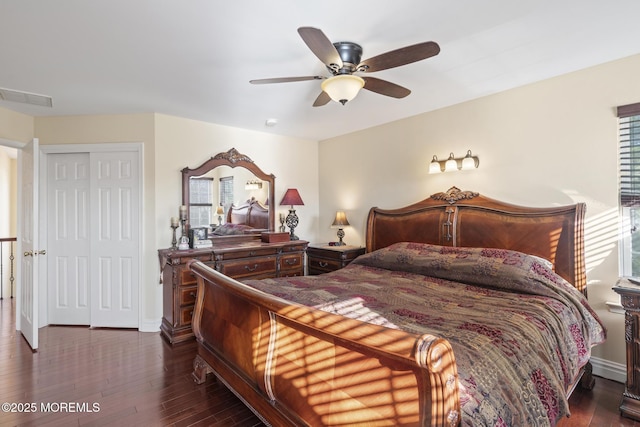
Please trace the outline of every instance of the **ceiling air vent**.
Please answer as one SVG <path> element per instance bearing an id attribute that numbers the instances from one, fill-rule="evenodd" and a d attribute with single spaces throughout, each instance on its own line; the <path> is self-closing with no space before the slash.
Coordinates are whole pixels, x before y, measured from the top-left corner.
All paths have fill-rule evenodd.
<path id="1" fill-rule="evenodd" d="M 30 104 L 40 106 L 48 107 L 52 107 L 52 98 L 48 96 L 13 90 L 10 89 L 0 88 L 0 100 Z"/>

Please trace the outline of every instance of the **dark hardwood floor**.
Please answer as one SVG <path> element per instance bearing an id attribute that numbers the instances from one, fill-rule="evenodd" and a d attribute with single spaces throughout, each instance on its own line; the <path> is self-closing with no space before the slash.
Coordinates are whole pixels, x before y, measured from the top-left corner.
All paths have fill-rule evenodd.
<path id="1" fill-rule="evenodd" d="M 24 412 L 0 412 L 0 426 L 261 426 L 259 419 L 223 385 L 210 379 L 200 387 L 190 378 L 195 349 L 195 342 L 172 347 L 162 340 L 158 333 L 141 333 L 133 330 L 89 329 L 85 327 L 51 326 L 40 329 L 40 343 L 38 352 L 32 353 L 25 341 L 15 330 L 14 299 L 0 300 L 0 403 L 8 403 Z M 621 417 L 617 411 L 624 385 L 598 377 L 593 391 L 577 389 L 570 400 L 572 417 L 563 421 L 561 426 L 600 427 L 625 426 L 640 427 L 640 423 Z M 29 414 L 25 409 L 36 409 Z"/>

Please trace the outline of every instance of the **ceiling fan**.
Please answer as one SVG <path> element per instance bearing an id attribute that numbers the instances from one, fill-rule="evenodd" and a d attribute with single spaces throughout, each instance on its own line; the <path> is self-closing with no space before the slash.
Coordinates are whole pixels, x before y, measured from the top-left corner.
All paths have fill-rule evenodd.
<path id="1" fill-rule="evenodd" d="M 318 75 L 314 76 L 286 77 L 251 80 L 251 84 L 264 84 L 318 80 L 323 80 L 321 85 L 322 91 L 313 104 L 314 107 L 322 106 L 333 100 L 343 105 L 354 98 L 361 88 L 380 94 L 396 98 L 403 98 L 411 94 L 410 90 L 398 85 L 378 78 L 358 75 L 353 73 L 368 73 L 385 70 L 419 61 L 437 55 L 440 51 L 439 45 L 432 41 L 420 43 L 387 52 L 371 58 L 361 61 L 363 51 L 361 46 L 352 42 L 340 42 L 332 43 L 320 29 L 309 27 L 299 27 L 298 33 L 309 48 L 326 66 L 332 76 L 328 77 Z"/>

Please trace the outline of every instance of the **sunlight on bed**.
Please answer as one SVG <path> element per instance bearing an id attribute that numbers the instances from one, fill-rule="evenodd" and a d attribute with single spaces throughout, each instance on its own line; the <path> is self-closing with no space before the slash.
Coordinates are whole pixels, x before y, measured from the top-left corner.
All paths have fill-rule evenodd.
<path id="1" fill-rule="evenodd" d="M 398 422 L 405 424 L 419 424 L 420 406 L 426 404 L 424 393 L 416 393 L 416 390 L 423 390 L 431 380 L 419 368 L 408 370 L 407 365 L 382 354 L 377 358 L 358 353 L 357 344 L 354 352 L 354 342 L 349 340 L 342 342 L 328 342 L 309 335 L 287 326 L 285 319 L 279 318 L 277 330 L 277 348 L 260 347 L 258 359 L 266 361 L 265 381 L 278 401 L 295 409 L 298 414 L 303 414 L 306 421 L 320 425 L 346 426 L 363 425 L 392 425 Z M 392 349 L 407 356 L 396 358 L 408 360 L 419 357 L 420 349 L 407 347 L 407 340 L 394 338 L 379 327 L 363 324 L 354 327 L 355 322 L 345 322 L 345 327 L 359 336 L 359 340 L 375 342 L 377 346 Z M 439 371 L 447 371 L 453 368 L 453 360 L 444 359 L 424 361 L 433 365 L 441 364 Z M 320 314 L 313 323 L 321 323 L 336 317 Z M 292 311 L 286 313 L 287 317 L 307 321 Z M 357 298 L 343 303 L 361 305 Z M 296 402 L 306 401 L 307 407 Z M 400 338 L 406 336 L 398 331 Z M 268 351 L 273 351 L 273 355 L 267 355 Z"/>

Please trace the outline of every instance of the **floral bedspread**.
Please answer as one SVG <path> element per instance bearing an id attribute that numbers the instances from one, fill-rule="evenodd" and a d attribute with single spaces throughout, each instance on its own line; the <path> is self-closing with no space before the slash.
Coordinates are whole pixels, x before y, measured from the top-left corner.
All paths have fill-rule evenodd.
<path id="1" fill-rule="evenodd" d="M 421 334 L 428 333 L 446 338 L 452 344 L 458 367 L 462 415 L 460 424 L 468 426 L 552 426 L 561 418 L 570 414 L 565 391 L 576 378 L 580 368 L 588 362 L 591 347 L 605 340 L 606 331 L 582 294 L 537 258 L 522 253 L 500 249 L 456 248 L 404 242 L 363 255 L 343 269 L 325 275 L 246 281 L 249 285 L 288 300 L 368 322 Z"/>

